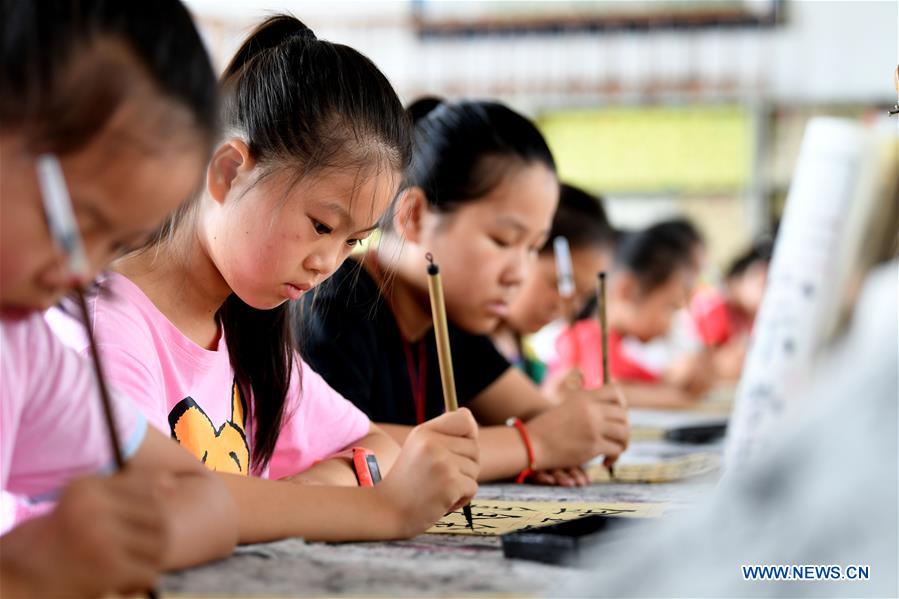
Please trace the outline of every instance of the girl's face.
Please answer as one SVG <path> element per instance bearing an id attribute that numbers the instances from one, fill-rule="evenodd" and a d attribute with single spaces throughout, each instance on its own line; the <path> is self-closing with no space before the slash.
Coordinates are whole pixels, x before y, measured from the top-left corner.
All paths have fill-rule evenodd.
<path id="1" fill-rule="evenodd" d="M 670 329 L 674 314 L 685 305 L 685 284 L 683 278 L 688 275 L 683 271 L 679 271 L 668 278 L 666 282 L 650 291 L 644 292 L 631 274 L 624 272 L 616 275 L 616 291 L 610 301 L 610 311 L 612 301 L 620 302 L 618 309 L 623 316 L 622 332 L 636 337 L 644 342 L 667 335 Z"/>
<path id="2" fill-rule="evenodd" d="M 204 149 L 199 137 L 194 136 L 186 113 L 173 106 L 166 108 L 166 118 L 179 123 L 181 133 L 167 130 L 164 137 L 158 136 L 158 119 L 148 118 L 146 101 L 124 103 L 98 134 L 79 150 L 59 157 L 93 276 L 120 252 L 142 243 L 161 223 L 165 216 L 182 202 L 197 185 L 204 161 Z M 35 168 L 35 156 L 26 149 L 26 139 L 14 134 L 0 136 L 0 198 L 0 309 L 5 317 L 21 317 L 31 311 L 47 309 L 56 303 L 73 285 L 66 258 L 50 236 Z"/>
<path id="3" fill-rule="evenodd" d="M 575 292 L 573 297 L 567 300 L 563 299 L 558 291 L 556 262 L 552 253 L 541 254 L 522 285 L 520 292 L 510 307 L 509 314 L 505 321 L 514 329 L 523 334 L 535 333 L 554 320 L 572 313 L 584 305 L 596 288 L 597 274 L 606 268 L 610 260 L 609 252 L 595 246 L 586 246 L 572 249 L 571 254 L 574 273 Z"/>
<path id="4" fill-rule="evenodd" d="M 401 175 L 394 171 L 381 171 L 369 174 L 356 168 L 328 169 L 309 174 L 297 181 L 293 169 L 281 168 L 260 179 L 258 171 L 237 176 L 222 202 L 207 202 L 201 226 L 209 255 L 227 285 L 247 304 L 258 309 L 272 309 L 286 301 L 296 299 L 332 274 L 360 242 L 369 236 L 396 193 Z M 210 165 L 210 177 L 215 176 Z"/>
<path id="5" fill-rule="evenodd" d="M 425 251 L 431 251 L 441 270 L 448 316 L 458 326 L 475 334 L 486 334 L 495 329 L 501 319 L 508 317 L 512 303 L 534 261 L 538 250 L 545 243 L 558 199 L 558 184 L 555 174 L 543 165 L 535 163 L 511 170 L 493 190 L 481 198 L 463 205 L 452 213 L 440 215 L 429 213 L 425 216 L 418 245 Z"/>
<path id="6" fill-rule="evenodd" d="M 756 262 L 749 267 L 739 276 L 729 282 L 730 294 L 737 306 L 750 316 L 754 317 L 760 308 L 767 284 L 768 262 Z"/>

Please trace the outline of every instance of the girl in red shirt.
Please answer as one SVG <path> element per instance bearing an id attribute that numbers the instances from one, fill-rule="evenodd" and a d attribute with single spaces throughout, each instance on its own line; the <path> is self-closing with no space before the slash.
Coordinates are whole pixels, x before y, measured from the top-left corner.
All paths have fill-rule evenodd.
<path id="1" fill-rule="evenodd" d="M 681 388 L 663 381 L 658 374 L 652 372 L 627 355 L 622 346 L 624 338 L 630 336 L 644 342 L 667 334 L 676 311 L 686 304 L 686 277 L 690 276 L 691 258 L 689 248 L 666 232 L 662 226 L 657 225 L 638 232 L 624 234 L 619 242 L 609 283 L 607 300 L 609 325 L 609 365 L 611 378 L 624 384 L 630 406 L 674 407 L 691 404 L 693 398 Z M 563 376 L 573 370 L 579 371 L 584 388 L 595 388 L 602 385 L 601 367 L 602 359 L 600 330 L 596 318 L 591 316 L 582 320 L 564 332 L 557 340 L 558 362 L 552 370 L 554 376 Z"/>

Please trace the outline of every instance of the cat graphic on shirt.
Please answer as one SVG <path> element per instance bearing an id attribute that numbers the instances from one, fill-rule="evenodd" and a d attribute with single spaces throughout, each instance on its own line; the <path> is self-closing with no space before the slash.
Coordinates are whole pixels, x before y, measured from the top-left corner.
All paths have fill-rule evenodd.
<path id="1" fill-rule="evenodd" d="M 249 469 L 249 449 L 245 431 L 246 401 L 235 379 L 232 385 L 231 400 L 232 409 L 231 418 L 216 429 L 211 420 L 203 409 L 192 397 L 185 397 L 170 411 L 168 418 L 173 438 L 205 464 L 210 470 L 248 475 Z"/>

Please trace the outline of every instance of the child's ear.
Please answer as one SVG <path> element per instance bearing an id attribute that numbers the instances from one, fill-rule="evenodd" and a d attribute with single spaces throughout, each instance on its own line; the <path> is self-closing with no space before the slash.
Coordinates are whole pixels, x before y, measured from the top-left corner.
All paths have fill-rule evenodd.
<path id="1" fill-rule="evenodd" d="M 418 187 L 411 187 L 402 191 L 397 199 L 393 216 L 393 226 L 395 231 L 407 241 L 414 243 L 419 243 L 421 235 L 424 216 L 427 209 L 427 199 L 423 190 Z"/>
<path id="2" fill-rule="evenodd" d="M 232 188 L 240 175 L 249 173 L 255 166 L 255 161 L 250 155 L 249 149 L 245 142 L 239 139 L 231 139 L 222 143 L 215 151 L 207 169 L 207 190 L 212 198 L 219 203 L 223 203 L 228 193 Z"/>

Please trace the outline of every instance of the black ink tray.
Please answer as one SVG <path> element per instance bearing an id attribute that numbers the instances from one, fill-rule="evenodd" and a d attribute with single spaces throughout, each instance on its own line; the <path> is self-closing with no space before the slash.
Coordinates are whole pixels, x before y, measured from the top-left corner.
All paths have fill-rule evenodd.
<path id="1" fill-rule="evenodd" d="M 576 519 L 550 525 L 505 534 L 501 536 L 503 553 L 506 558 L 522 559 L 550 564 L 581 565 L 582 558 L 603 538 L 612 532 L 618 533 L 620 529 L 627 529 L 635 525 L 639 519 L 602 515 L 590 515 Z"/>
<path id="2" fill-rule="evenodd" d="M 719 423 L 680 427 L 667 430 L 664 434 L 665 440 L 681 443 L 689 443 L 696 444 L 709 443 L 723 438 L 727 429 L 727 422 Z"/>

